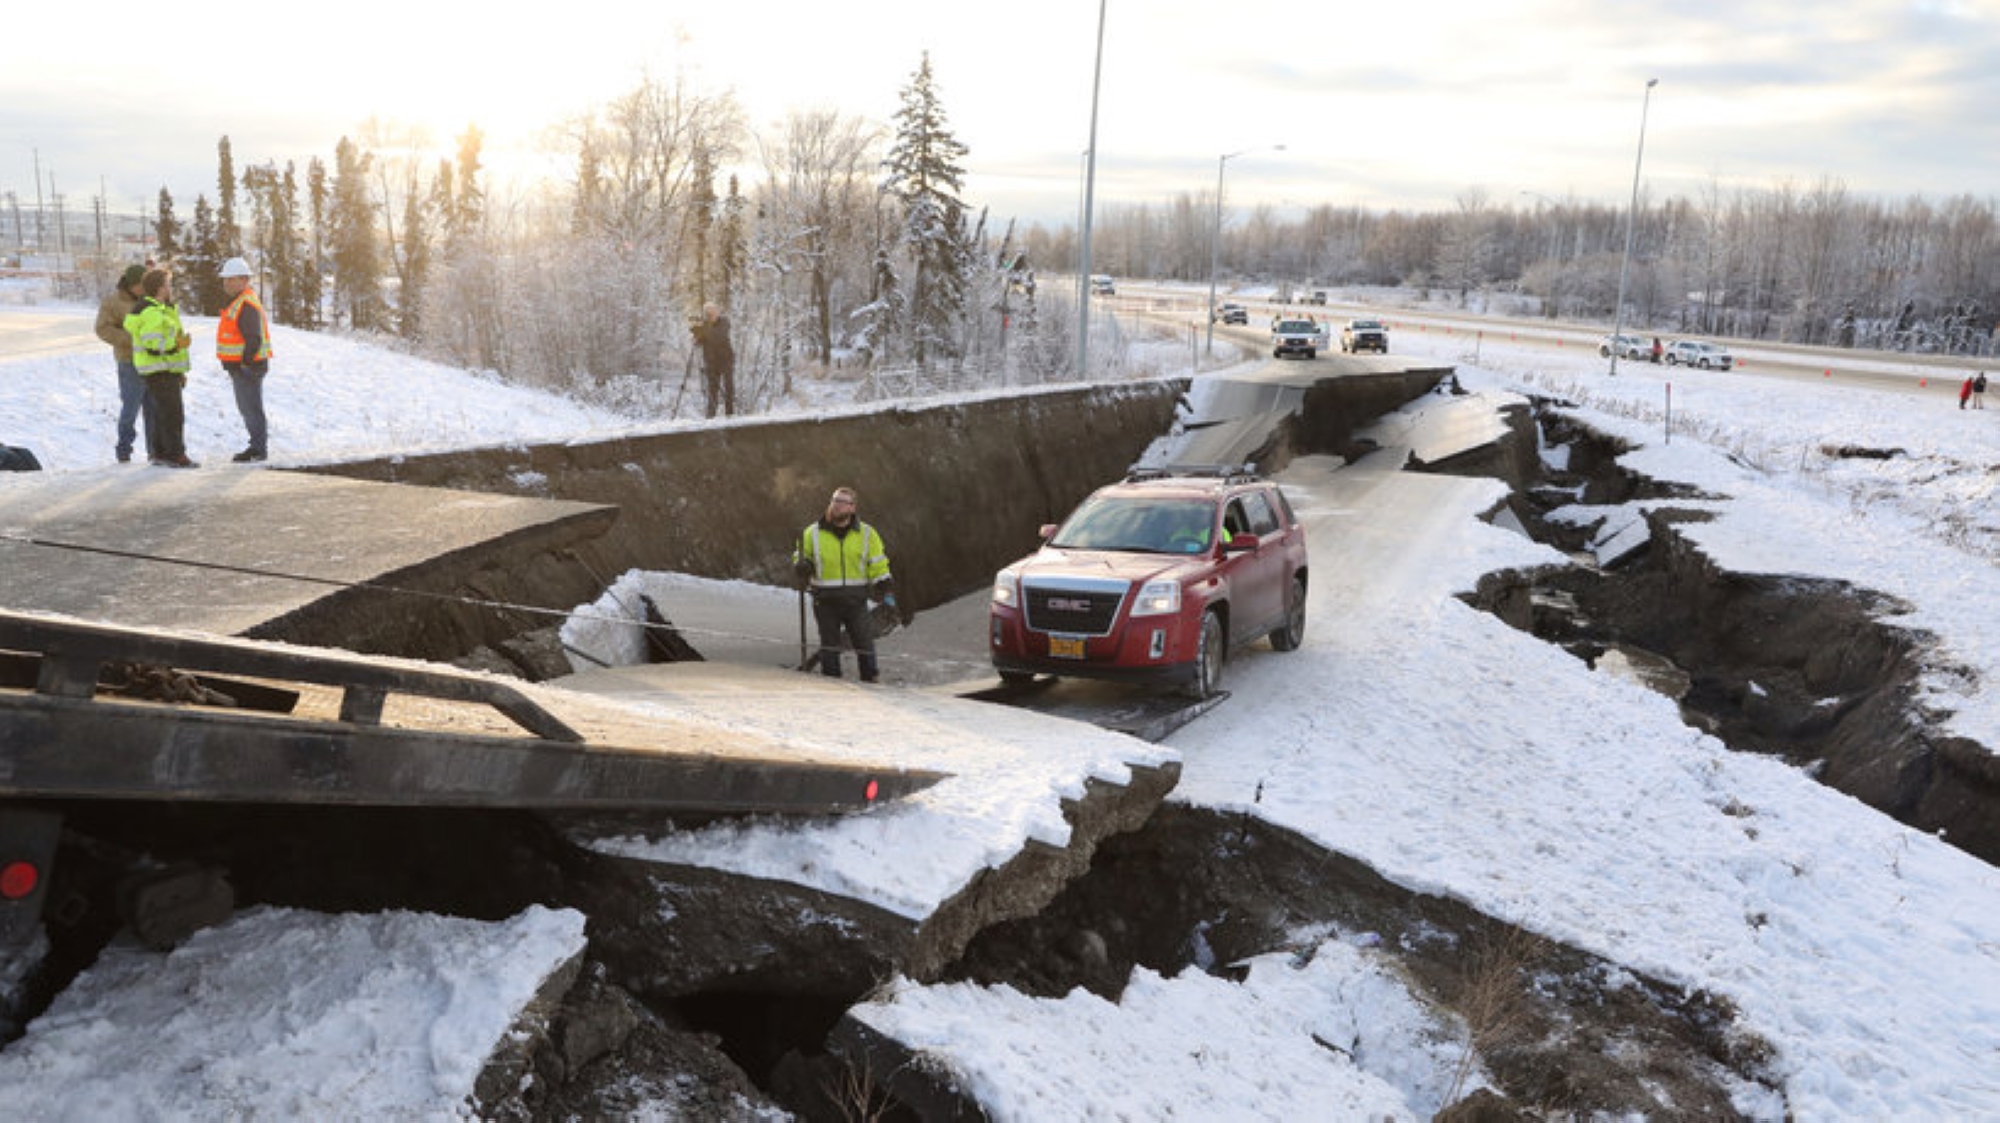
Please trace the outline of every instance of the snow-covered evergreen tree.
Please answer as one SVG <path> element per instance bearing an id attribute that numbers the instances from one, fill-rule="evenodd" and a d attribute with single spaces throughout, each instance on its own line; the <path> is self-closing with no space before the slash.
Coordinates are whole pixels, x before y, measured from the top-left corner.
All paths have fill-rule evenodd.
<path id="1" fill-rule="evenodd" d="M 225 135 L 219 139 L 218 148 L 217 250 L 223 259 L 242 254 L 242 240 L 237 218 L 236 203 L 237 178 L 234 168 L 232 148 L 229 138 Z"/>
<path id="2" fill-rule="evenodd" d="M 308 264 L 298 221 L 298 184 L 294 163 L 288 162 L 273 186 L 271 200 L 272 224 L 264 266 L 272 290 L 267 297 L 269 313 L 275 323 L 298 325 L 305 316 L 305 300 L 303 274 Z"/>
<path id="3" fill-rule="evenodd" d="M 407 338 L 416 337 L 422 325 L 427 277 L 430 261 L 430 225 L 417 178 L 413 175 L 407 182 L 403 203 L 402 236 L 403 251 L 397 262 L 399 284 L 398 288 L 397 325 L 399 334 Z"/>
<path id="4" fill-rule="evenodd" d="M 301 294 L 302 316 L 298 326 L 315 329 L 323 325 L 324 278 L 326 266 L 327 220 L 330 198 L 325 165 L 316 157 L 308 162 L 307 183 L 308 219 L 306 225 L 301 277 Z"/>
<path id="5" fill-rule="evenodd" d="M 171 266 L 181 251 L 181 226 L 174 212 L 174 201 L 170 191 L 164 187 L 159 192 L 154 229 L 157 252 L 157 260 Z"/>
<path id="6" fill-rule="evenodd" d="M 225 294 L 217 274 L 221 262 L 218 230 L 214 212 L 204 194 L 197 197 L 191 232 L 184 251 L 177 260 L 176 267 L 180 274 L 177 278 L 176 294 L 184 311 L 200 311 L 208 315 L 220 309 Z"/>
<path id="7" fill-rule="evenodd" d="M 900 249 L 908 264 L 905 339 L 909 354 L 921 369 L 935 361 L 957 359 L 961 353 L 959 326 L 965 309 L 967 288 L 967 238 L 964 203 L 958 197 L 963 188 L 963 170 L 958 162 L 968 151 L 948 130 L 926 51 L 909 85 L 902 92 L 894 142 L 884 165 L 887 175 L 882 189 L 901 206 Z"/>
<path id="8" fill-rule="evenodd" d="M 385 307 L 381 292 L 382 273 L 375 206 L 367 180 L 373 157 L 343 136 L 336 146 L 330 213 L 330 253 L 335 276 L 334 299 L 336 319 L 357 330 L 370 331 L 384 327 Z"/>

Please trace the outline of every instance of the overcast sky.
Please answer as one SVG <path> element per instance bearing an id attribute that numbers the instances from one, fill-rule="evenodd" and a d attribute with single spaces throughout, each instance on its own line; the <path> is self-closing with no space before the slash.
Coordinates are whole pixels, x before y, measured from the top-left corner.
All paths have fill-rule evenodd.
<path id="1" fill-rule="evenodd" d="M 1525 0 L 1326 5 L 1249 0 L 1108 0 L 1095 184 L 1098 204 L 1157 203 L 1214 189 L 1219 156 L 1232 151 L 1225 188 L 1229 205 L 1445 207 L 1474 187 L 1493 204 L 1535 205 L 1534 195 L 1622 204 L 1629 195 L 1643 107 L 1646 112 L 1644 183 L 1654 197 L 1833 178 L 1858 195 L 1992 196 L 2000 153 L 2000 0 L 1841 0 L 1810 7 L 1791 0 Z M 796 109 L 833 108 L 887 125 L 926 49 L 951 129 L 968 147 L 966 201 L 1005 216 L 1056 223 L 1075 219 L 1089 126 L 1098 5 L 1087 0 L 1016 0 L 974 7 L 924 0 L 707 4 L 654 0 L 571 0 L 514 18 L 510 8 L 356 0 L 334 7 L 275 0 L 230 14 L 211 8 L 56 16 L 54 4 L 10 10 L 0 83 L 0 189 L 34 201 L 36 160 L 73 211 L 106 194 L 114 210 L 134 210 L 166 185 L 187 214 L 197 193 L 214 197 L 217 139 L 230 136 L 237 164 L 325 159 L 370 116 L 426 126 L 443 153 L 470 122 L 484 130 L 491 168 L 562 120 L 633 88 L 643 77 L 683 75 L 705 94 L 733 93 L 760 127 Z"/>

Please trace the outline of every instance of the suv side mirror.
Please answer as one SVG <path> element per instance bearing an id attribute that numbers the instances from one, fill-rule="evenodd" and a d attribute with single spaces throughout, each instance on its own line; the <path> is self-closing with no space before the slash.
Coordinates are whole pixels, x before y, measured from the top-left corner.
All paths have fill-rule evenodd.
<path id="1" fill-rule="evenodd" d="M 1260 546 L 1261 542 L 1257 534 L 1247 533 L 1237 533 L 1224 544 L 1225 553 L 1254 551 Z"/>
<path id="2" fill-rule="evenodd" d="M 1058 524 L 1050 523 L 1041 525 L 1038 530 L 1038 536 L 1040 540 L 1046 541 L 1052 537 L 1058 528 Z"/>

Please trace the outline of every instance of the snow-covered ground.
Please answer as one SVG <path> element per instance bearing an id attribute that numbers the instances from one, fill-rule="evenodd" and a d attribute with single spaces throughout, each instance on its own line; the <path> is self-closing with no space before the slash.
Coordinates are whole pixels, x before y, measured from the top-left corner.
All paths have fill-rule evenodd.
<path id="1" fill-rule="evenodd" d="M 1170 738 L 1185 767 L 1177 800 L 1260 815 L 1360 860 L 1405 887 L 1459 897 L 1485 913 L 1735 1005 L 1744 1030 L 1770 1041 L 1783 1103 L 1745 1087 L 1737 1107 L 1761 1118 L 2000 1118 L 2000 874 L 1935 838 L 1908 829 L 1772 759 L 1734 754 L 1683 724 L 1670 701 L 1580 663 L 1457 601 L 1485 571 L 1555 561 L 1552 551 L 1478 520 L 1500 487 L 1305 461 L 1286 473 L 1321 565 L 1367 531 L 1370 510 L 1422 511 L 1422 558 L 1359 603 L 1320 567 L 1309 626 L 1302 651 L 1233 666 L 1227 720 L 1200 720 Z M 320 917 L 254 909 L 168 955 L 117 948 L 0 1056 L 0 1085 L 28 1117 L 100 1118 L 104 1104 L 159 1103 L 167 1116 L 452 1114 L 472 1087 L 467 1059 L 504 1030 L 500 1014 L 576 946 L 580 917 L 540 911 L 495 924 L 412 917 Z M 1524 392 L 1570 399 L 1580 419 L 1637 445 L 1625 465 L 1715 494 L 1716 519 L 1686 532 L 1726 569 L 1837 578 L 1892 594 L 1911 607 L 1900 622 L 1937 637 L 1924 702 L 1944 715 L 1944 731 L 2000 746 L 2000 699 L 1979 689 L 1977 676 L 2000 660 L 1993 504 L 2000 411 L 1961 411 L 1932 397 L 1623 365 L 1616 381 L 1600 377 L 1597 359 L 1483 342 L 1476 368 L 1463 337 L 1403 332 L 1393 348 L 1460 362 L 1465 386 L 1496 401 Z M 998 988 L 895 985 L 860 1015 L 954 1065 L 996 1118 L 1422 1116 L 1442 1105 L 1457 1032 L 1407 991 L 1362 939 L 1348 936 L 1306 955 L 1259 958 L 1240 987 L 1197 972 L 1171 979 L 1141 974 L 1116 1006 L 1082 993 L 1042 1000 Z M 279 462 L 462 444 L 588 438 L 631 422 L 341 339 L 286 332 L 268 396 Z M 97 349 L 0 361 L 0 442 L 28 445 L 56 472 L 151 472 L 110 462 L 115 383 L 107 353 Z M 769 825 L 696 831 L 668 841 L 677 854 L 794 881 L 823 840 L 799 828 Z M 189 445 L 199 460 L 239 447 L 225 381 L 197 346 Z M 1822 447 L 1898 448 L 1888 460 L 1827 457 Z M 1662 422 L 1669 378 L 1676 429 L 1667 443 Z M 1343 1057 L 1313 1039 L 1354 1043 Z"/>

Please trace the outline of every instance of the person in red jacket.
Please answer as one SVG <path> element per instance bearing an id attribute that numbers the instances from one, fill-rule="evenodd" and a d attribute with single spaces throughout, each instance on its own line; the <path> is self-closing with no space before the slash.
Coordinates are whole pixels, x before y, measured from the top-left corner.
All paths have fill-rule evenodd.
<path id="1" fill-rule="evenodd" d="M 1967 408 L 1967 404 L 1973 392 L 1974 379 L 1969 375 L 1962 384 L 1958 401 L 1959 408 L 1962 410 Z"/>

